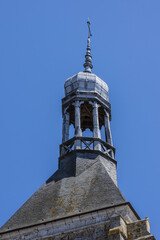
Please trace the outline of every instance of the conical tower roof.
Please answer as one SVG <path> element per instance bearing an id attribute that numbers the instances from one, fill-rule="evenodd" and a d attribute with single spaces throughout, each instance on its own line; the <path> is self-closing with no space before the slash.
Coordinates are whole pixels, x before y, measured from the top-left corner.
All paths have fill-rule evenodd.
<path id="1" fill-rule="evenodd" d="M 65 217 L 70 216 L 81 213 L 87 212 L 93 210 L 125 203 L 125 200 L 120 191 L 109 174 L 107 170 L 108 167 L 106 163 L 106 159 L 98 157 L 93 163 L 91 161 L 87 168 L 75 177 L 73 172 L 67 172 L 59 169 L 48 181 L 43 184 L 23 206 L 16 212 L 2 228 L 1 230 L 15 229 L 24 227 Z M 85 163 L 90 160 L 85 159 Z"/>

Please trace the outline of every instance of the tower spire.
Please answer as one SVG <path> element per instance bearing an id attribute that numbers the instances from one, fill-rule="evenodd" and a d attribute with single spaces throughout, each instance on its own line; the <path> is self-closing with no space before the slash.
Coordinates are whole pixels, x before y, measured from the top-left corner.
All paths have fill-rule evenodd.
<path id="1" fill-rule="evenodd" d="M 84 65 L 83 65 L 85 69 L 84 72 L 88 72 L 91 73 L 91 69 L 93 68 L 92 61 L 91 51 L 90 44 L 90 37 L 92 36 L 90 28 L 91 21 L 90 23 L 89 18 L 87 22 L 88 26 L 88 31 L 89 29 L 88 33 L 87 46 L 87 51 L 85 57 L 85 61 Z"/>

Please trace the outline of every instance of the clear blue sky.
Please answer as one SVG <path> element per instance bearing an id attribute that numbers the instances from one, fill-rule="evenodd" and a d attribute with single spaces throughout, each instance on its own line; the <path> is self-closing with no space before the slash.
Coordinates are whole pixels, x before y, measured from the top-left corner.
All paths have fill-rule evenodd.
<path id="1" fill-rule="evenodd" d="M 58 164 L 59 146 L 61 142 L 62 125 L 61 106 L 61 100 L 64 96 L 63 82 L 69 77 L 83 70 L 84 59 L 87 37 L 86 19 L 91 18 L 92 38 L 93 71 L 109 85 L 110 91 L 110 101 L 112 105 L 112 118 L 111 127 L 118 165 L 118 184 L 126 199 L 131 202 L 141 218 L 149 216 L 152 233 L 160 240 L 159 218 L 160 212 L 160 159 L 159 155 L 160 145 L 160 16 L 160 0 L 83 0 L 79 1 L 71 0 L 61 0 L 57 1 L 49 0 L 0 0 L 0 7 L 0 135 L 0 221 L 1 226 L 43 183 L 57 168 Z"/>

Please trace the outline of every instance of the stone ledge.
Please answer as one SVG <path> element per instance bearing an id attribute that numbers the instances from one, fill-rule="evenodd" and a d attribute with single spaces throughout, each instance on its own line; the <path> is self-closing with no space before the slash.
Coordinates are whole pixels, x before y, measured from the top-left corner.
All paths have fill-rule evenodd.
<path id="1" fill-rule="evenodd" d="M 127 224 L 128 239 L 136 239 L 141 237 L 150 235 L 150 227 L 149 220 L 150 219 L 146 218 L 143 220 L 135 221 L 135 222 Z"/>
<path id="2" fill-rule="evenodd" d="M 111 213 L 115 212 L 118 213 L 118 211 L 116 209 L 120 208 L 124 206 L 128 206 L 129 208 L 135 216 L 136 218 L 140 220 L 140 218 L 130 203 L 131 202 L 124 202 L 126 203 L 116 204 L 118 205 L 107 206 L 102 208 L 98 208 L 90 211 L 87 211 L 83 213 L 74 214 L 69 216 L 64 217 L 51 220 L 47 221 L 40 222 L 36 224 L 32 225 L 24 226 L 19 228 L 3 230 L 4 231 L 0 230 L 0 236 L 1 238 L 1 234 L 6 234 L 12 232 L 18 231 L 20 230 L 27 231 L 27 229 L 30 230 L 31 228 L 33 229 L 38 226 L 38 227 L 43 226 L 45 226 L 49 224 L 50 223 L 54 224 L 63 220 L 66 220 L 72 218 L 72 219 L 78 217 L 78 218 L 82 216 L 87 215 L 90 213 L 97 212 L 98 210 L 98 215 L 99 215 L 101 211 Z M 120 209 L 119 212 L 124 211 Z"/>
<path id="3" fill-rule="evenodd" d="M 90 150 L 76 149 L 78 150 L 73 150 L 70 152 L 64 155 L 59 157 L 59 166 L 60 168 L 60 163 L 61 159 L 62 159 L 67 156 L 69 156 L 73 154 L 80 153 L 89 154 L 93 154 L 100 155 L 108 160 L 109 160 L 115 164 L 117 167 L 117 161 L 109 156 L 108 156 L 101 151 L 97 150 Z"/>
<path id="4" fill-rule="evenodd" d="M 150 234 L 150 235 L 139 237 L 141 238 L 137 238 L 134 240 L 156 240 L 154 236 Z"/>
<path id="5" fill-rule="evenodd" d="M 111 229 L 110 229 L 108 233 L 109 235 L 113 235 L 117 234 L 121 232 L 121 228 L 120 227 L 116 227 Z"/>

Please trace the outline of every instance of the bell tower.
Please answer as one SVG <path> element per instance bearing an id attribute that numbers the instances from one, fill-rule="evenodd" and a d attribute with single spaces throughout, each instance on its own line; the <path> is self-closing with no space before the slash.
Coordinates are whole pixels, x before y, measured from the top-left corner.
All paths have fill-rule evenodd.
<path id="1" fill-rule="evenodd" d="M 66 80 L 64 87 L 65 87 L 65 97 L 62 101 L 63 125 L 62 142 L 60 155 L 68 154 L 67 153 L 72 150 L 67 146 L 74 146 L 74 150 L 78 149 L 85 150 L 87 149 L 95 151 L 100 151 L 110 158 L 114 159 L 115 152 L 115 148 L 113 147 L 110 127 L 111 109 L 108 97 L 108 87 L 106 83 L 94 74 L 85 71 L 81 72 Z M 69 133 L 69 128 L 72 123 L 74 127 L 74 138 L 70 140 Z M 83 137 L 83 132 L 88 128 L 92 133 L 92 137 Z M 101 129 L 104 125 L 105 133 L 105 141 L 102 141 L 101 136 Z"/>
<path id="2" fill-rule="evenodd" d="M 42 239 L 47 240 L 112 240 L 155 240 L 154 236 L 150 232 L 150 224 L 148 218 L 141 220 L 135 210 L 130 203 L 126 201 L 117 185 L 117 175 L 116 170 L 117 166 L 117 162 L 115 158 L 115 149 L 113 145 L 110 126 L 111 114 L 111 106 L 109 102 L 109 89 L 106 83 L 92 72 L 92 60 L 90 42 L 91 35 L 90 22 L 87 22 L 89 30 L 87 42 L 87 51 L 85 56 L 84 71 L 77 74 L 67 79 L 64 84 L 65 92 L 65 96 L 62 100 L 62 114 L 63 118 L 62 137 L 62 142 L 59 149 L 59 163 L 57 171 L 28 199 L 23 205 L 0 229 L 0 240 L 18 240 L 22 239 L 31 240 L 38 240 Z M 71 125 L 74 129 L 74 133 L 71 137 Z"/>
<path id="3" fill-rule="evenodd" d="M 112 171 L 110 171 L 110 174 L 116 184 L 116 170 L 115 149 L 113 146 L 110 126 L 111 112 L 111 106 L 109 102 L 109 90 L 108 85 L 91 71 L 93 67 L 92 62 L 90 43 L 91 32 L 90 29 L 90 22 L 88 21 L 89 32 L 87 42 L 87 51 L 85 56 L 84 71 L 77 74 L 71 77 L 66 80 L 64 85 L 65 91 L 65 96 L 62 100 L 63 129 L 62 136 L 62 143 L 60 146 L 60 152 L 59 165 L 60 169 L 64 168 L 64 170 L 68 169 L 67 165 L 71 166 L 71 162 L 73 161 L 73 153 L 75 157 L 75 161 L 77 161 L 79 155 L 83 160 L 81 160 L 78 165 L 78 173 L 81 163 L 83 171 L 84 169 L 84 159 L 89 158 L 91 163 L 91 158 L 95 162 L 99 156 L 106 160 L 107 166 L 112 165 Z M 73 125 L 74 129 L 74 136 L 70 139 L 70 126 Z M 83 134 L 88 128 L 92 134 L 91 136 L 83 135 Z M 103 126 L 104 136 L 105 134 L 105 140 L 101 140 L 101 130 Z M 67 164 L 69 160 L 70 164 Z M 64 167 L 64 161 L 66 163 Z"/>

